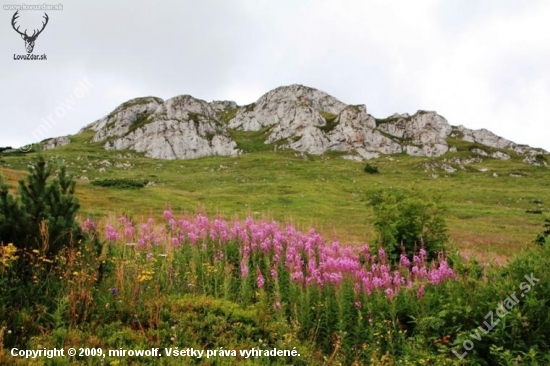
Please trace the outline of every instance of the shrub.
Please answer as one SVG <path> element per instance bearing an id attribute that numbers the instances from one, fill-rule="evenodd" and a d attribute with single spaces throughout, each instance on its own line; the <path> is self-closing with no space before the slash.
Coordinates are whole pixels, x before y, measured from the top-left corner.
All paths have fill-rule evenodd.
<path id="1" fill-rule="evenodd" d="M 547 164 L 547 160 L 545 156 L 542 154 L 537 154 L 535 157 L 536 162 L 543 165 Z"/>
<path id="2" fill-rule="evenodd" d="M 546 243 L 548 238 L 550 238 L 550 219 L 546 218 L 543 227 L 544 228 L 542 232 L 538 233 L 536 238 L 535 241 L 536 244 L 543 245 Z"/>
<path id="3" fill-rule="evenodd" d="M 125 189 L 139 189 L 145 186 L 147 182 L 142 180 L 134 180 L 123 178 L 118 179 L 109 179 L 95 180 L 90 183 L 95 186 L 105 187 L 109 187 Z"/>
<path id="4" fill-rule="evenodd" d="M 364 172 L 371 174 L 375 174 L 379 173 L 379 170 L 377 166 L 369 163 L 367 163 L 364 169 Z"/>
<path id="5" fill-rule="evenodd" d="M 392 261 L 397 261 L 403 251 L 410 257 L 421 245 L 427 251 L 429 259 L 434 259 L 443 248 L 448 240 L 447 229 L 444 215 L 445 211 L 437 202 L 415 194 L 406 194 L 402 192 L 392 192 L 388 190 L 384 190 L 374 193 L 369 199 L 375 215 L 375 229 L 378 235 L 378 241 L 384 246 Z"/>

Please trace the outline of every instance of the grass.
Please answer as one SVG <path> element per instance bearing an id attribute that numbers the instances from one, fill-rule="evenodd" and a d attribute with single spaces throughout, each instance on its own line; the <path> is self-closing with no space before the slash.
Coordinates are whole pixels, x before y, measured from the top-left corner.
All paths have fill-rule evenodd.
<path id="1" fill-rule="evenodd" d="M 136 130 L 137 129 L 141 128 L 146 125 L 149 120 L 150 114 L 151 113 L 143 113 L 130 127 L 128 131 L 128 134 Z"/>
<path id="2" fill-rule="evenodd" d="M 222 124 L 226 125 L 230 120 L 234 118 L 239 110 L 239 108 L 230 108 L 220 112 L 220 119 L 222 123 Z"/>
<path id="3" fill-rule="evenodd" d="M 321 112 L 322 117 L 325 119 L 326 123 L 324 126 L 320 127 L 320 128 L 323 132 L 328 133 L 332 131 L 336 126 L 338 123 L 337 119 L 338 115 L 332 113 L 326 112 Z"/>
<path id="4" fill-rule="evenodd" d="M 527 165 L 514 155 L 510 161 L 487 159 L 463 169 L 448 159 L 472 157 L 466 150 L 433 159 L 397 155 L 368 162 L 379 168 L 379 175 L 365 174 L 364 163 L 345 160 L 336 151 L 319 157 L 287 150 L 271 151 L 275 146 L 263 144 L 266 131 L 235 133 L 236 140 L 245 153 L 236 158 L 220 157 L 173 161 L 149 159 L 130 151 L 106 151 L 90 141 L 93 132 L 73 136 L 71 145 L 44 152 L 47 158 L 64 161 L 79 180 L 77 192 L 82 205 L 80 221 L 86 229 L 83 241 L 72 243 L 54 258 L 42 257 L 40 250 L 26 252 L 34 281 L 23 280 L 10 250 L 0 252 L 0 283 L 8 290 L 0 293 L 0 364 L 27 365 L 28 360 L 11 356 L 10 349 L 77 348 L 109 350 L 161 348 L 166 356 L 166 349 L 226 350 L 235 353 L 205 359 L 123 356 L 58 358 L 50 364 L 172 365 L 181 364 L 363 364 L 388 365 L 396 363 L 446 365 L 479 364 L 548 364 L 549 319 L 546 307 L 550 293 L 548 266 L 550 244 L 529 247 L 549 213 L 548 168 Z M 336 243 L 362 243 L 373 240 L 373 216 L 366 202 L 370 192 L 389 187 L 437 196 L 448 209 L 448 223 L 453 241 L 447 257 L 456 277 L 432 287 L 419 282 L 397 293 L 387 291 L 402 280 L 392 280 L 371 294 L 359 285 L 376 273 L 393 273 L 375 244 L 368 255 L 362 247 L 347 248 Z M 524 284 L 526 273 L 540 280 L 533 291 L 521 291 L 521 299 L 499 325 L 474 339 L 488 312 L 497 308 L 497 304 Z M 0 174 L 14 187 L 35 153 L 1 157 Z M 298 349 L 300 357 L 242 359 L 239 350 L 264 349 Z M 215 219 L 249 216 L 274 218 L 282 224 L 289 221 L 306 235 L 267 221 L 247 220 L 232 229 Z M 301 282 L 313 266 L 333 280 L 323 282 Z M 456 173 L 425 169 L 426 164 L 455 164 Z M 476 346 L 462 362 L 455 357 L 464 351 L 467 340 Z M 139 189 L 116 189 L 144 181 L 155 183 Z M 454 248 L 466 254 L 484 262 L 465 261 Z M 398 271 L 414 273 L 414 268 L 406 264 Z M 206 212 L 211 218 L 206 222 L 196 211 Z M 529 210 L 541 210 L 542 215 L 529 214 Z M 324 238 L 309 230 L 312 225 Z M 31 293 L 33 301 L 22 304 Z"/>
<path id="5" fill-rule="evenodd" d="M 425 171 L 424 164 L 428 162 L 442 163 L 442 159 L 456 157 L 463 158 L 475 156 L 468 151 L 471 146 L 462 141 L 450 141 L 459 151 L 436 158 L 426 158 L 401 155 L 380 158 L 371 162 L 379 168 L 380 174 L 372 175 L 363 173 L 364 163 L 341 159 L 336 152 L 320 156 L 304 155 L 289 150 L 273 151 L 275 144 L 263 144 L 268 129 L 257 131 L 233 131 L 231 135 L 243 152 L 239 157 L 208 157 L 192 160 L 155 160 L 131 151 L 106 151 L 101 148 L 102 144 L 89 142 L 94 131 L 88 131 L 71 137 L 72 143 L 56 149 L 42 152 L 48 158 L 65 160 L 70 171 L 79 178 L 88 178 L 78 182 L 78 189 L 82 215 L 97 215 L 108 212 L 119 212 L 120 207 L 133 213 L 147 212 L 158 213 L 168 203 L 175 212 L 194 212 L 201 210 L 211 214 L 243 217 L 248 214 L 273 218 L 282 221 L 291 220 L 301 227 L 315 226 L 325 235 L 337 237 L 342 241 L 361 243 L 374 241 L 373 215 L 366 203 L 367 192 L 383 188 L 396 187 L 424 192 L 439 197 L 448 210 L 448 224 L 451 238 L 460 248 L 507 257 L 535 238 L 550 210 L 550 185 L 548 168 L 521 163 L 521 156 L 508 152 L 513 158 L 507 161 L 486 158 L 480 163 L 470 165 L 451 174 L 441 170 Z M 20 156 L 1 156 L 0 173 L 12 185 L 25 174 L 23 172 L 34 153 Z M 92 180 L 116 180 L 151 181 L 155 184 L 139 190 L 123 190 L 93 186 Z M 117 164 L 130 163 L 131 169 L 115 168 Z M 534 209 L 543 211 L 541 216 L 525 212 Z M 112 165 L 104 166 L 99 163 L 107 159 Z M 429 176 L 434 173 L 439 174 L 436 180 Z M 518 179 L 510 174 L 522 174 Z M 534 204 L 537 199 L 543 204 Z"/>

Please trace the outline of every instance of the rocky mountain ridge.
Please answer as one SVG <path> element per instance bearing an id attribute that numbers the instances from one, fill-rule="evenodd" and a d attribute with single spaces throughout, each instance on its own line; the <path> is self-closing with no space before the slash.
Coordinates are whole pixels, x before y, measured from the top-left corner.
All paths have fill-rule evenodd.
<path id="1" fill-rule="evenodd" d="M 300 152 L 318 155 L 330 151 L 347 152 L 346 157 L 358 160 L 374 158 L 384 154 L 406 153 L 410 155 L 434 157 L 439 156 L 454 148 L 449 140 L 472 142 L 472 152 L 482 156 L 505 159 L 510 157 L 506 149 L 525 156 L 525 161 L 529 163 L 543 163 L 534 156 L 548 152 L 523 145 L 519 145 L 485 130 L 472 130 L 461 126 L 455 127 L 450 125 L 445 118 L 432 111 L 419 111 L 414 114 L 395 114 L 383 119 L 377 119 L 367 113 L 366 105 L 348 105 L 319 90 L 295 84 L 277 88 L 265 94 L 254 103 L 242 107 L 231 101 L 219 101 L 207 102 L 188 95 L 178 96 L 165 101 L 155 97 L 138 98 L 125 102 L 108 115 L 84 127 L 80 132 L 94 131 L 92 142 L 101 143 L 106 150 L 119 150 L 128 149 L 144 153 L 148 157 L 164 159 L 188 159 L 214 155 L 233 156 L 241 153 L 237 141 L 231 136 L 233 131 L 260 131 L 265 144 L 272 144 L 274 149 L 292 149 Z M 42 144 L 45 149 L 61 146 L 70 142 L 70 137 L 61 137 L 48 140 Z"/>

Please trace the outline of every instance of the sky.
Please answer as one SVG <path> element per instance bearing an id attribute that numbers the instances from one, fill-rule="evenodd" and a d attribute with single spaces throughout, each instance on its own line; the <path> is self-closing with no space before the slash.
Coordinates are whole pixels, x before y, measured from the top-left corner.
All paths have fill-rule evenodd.
<path id="1" fill-rule="evenodd" d="M 435 111 L 446 118 L 450 124 L 475 129 L 485 128 L 514 142 L 550 150 L 550 1 L 464 0 L 236 0 L 169 1 L 135 0 L 105 1 L 0 0 L 0 146 L 18 147 L 52 137 L 76 133 L 84 126 L 106 115 L 123 102 L 135 97 L 154 96 L 166 99 L 185 93 L 204 100 L 232 100 L 242 105 L 251 103 L 278 86 L 300 84 L 320 89 L 348 104 L 366 104 L 368 112 L 378 119 L 397 113 L 413 113 L 420 109 Z M 33 54 L 47 60 L 22 60 L 27 54 L 24 41 L 11 25 L 15 11 L 10 5 L 62 5 L 62 10 L 20 10 L 16 22 L 20 32 L 41 28 L 47 13 L 48 23 L 35 42 Z"/>

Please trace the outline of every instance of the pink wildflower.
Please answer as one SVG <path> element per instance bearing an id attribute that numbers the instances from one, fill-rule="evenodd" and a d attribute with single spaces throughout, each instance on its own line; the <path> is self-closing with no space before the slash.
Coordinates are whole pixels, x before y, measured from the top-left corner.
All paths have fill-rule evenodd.
<path id="1" fill-rule="evenodd" d="M 420 286 L 417 291 L 417 296 L 418 298 L 422 298 L 424 296 L 425 292 L 425 290 L 424 285 L 420 285 Z"/>
<path id="2" fill-rule="evenodd" d="M 258 288 L 262 288 L 264 286 L 265 282 L 264 278 L 260 269 L 258 267 L 257 272 L 257 284 Z"/>

